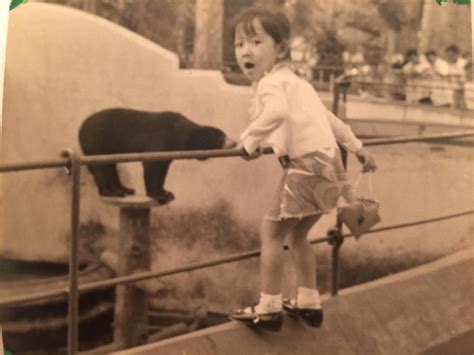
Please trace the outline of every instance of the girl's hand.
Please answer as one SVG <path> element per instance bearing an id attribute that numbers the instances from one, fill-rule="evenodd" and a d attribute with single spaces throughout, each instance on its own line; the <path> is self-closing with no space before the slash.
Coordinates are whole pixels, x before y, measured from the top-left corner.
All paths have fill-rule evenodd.
<path id="1" fill-rule="evenodd" d="M 375 159 L 374 158 L 366 149 L 362 148 L 354 152 L 357 157 L 359 161 L 363 166 L 362 168 L 362 172 L 365 173 L 370 171 L 375 172 L 377 167 L 375 163 Z"/>
<path id="2" fill-rule="evenodd" d="M 252 160 L 256 159 L 260 157 L 262 153 L 261 152 L 261 148 L 259 147 L 253 152 L 250 154 L 249 155 L 243 146 L 239 144 L 237 147 L 244 155 L 241 156 L 242 159 L 247 160 Z"/>

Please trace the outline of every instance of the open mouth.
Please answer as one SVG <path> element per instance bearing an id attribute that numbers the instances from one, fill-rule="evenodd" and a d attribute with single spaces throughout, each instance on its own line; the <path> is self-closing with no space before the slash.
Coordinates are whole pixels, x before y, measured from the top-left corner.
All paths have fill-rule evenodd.
<path id="1" fill-rule="evenodd" d="M 255 65 L 255 64 L 248 62 L 244 64 L 244 67 L 247 69 L 251 69 L 256 66 Z"/>

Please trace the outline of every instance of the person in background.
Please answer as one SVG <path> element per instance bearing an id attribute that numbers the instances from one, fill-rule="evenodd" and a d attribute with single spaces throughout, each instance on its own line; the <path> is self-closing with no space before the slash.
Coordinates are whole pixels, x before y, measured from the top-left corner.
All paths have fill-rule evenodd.
<path id="1" fill-rule="evenodd" d="M 467 64 L 466 62 L 465 69 L 466 81 L 472 82 L 473 80 L 473 69 L 472 62 L 468 62 Z"/>
<path id="2" fill-rule="evenodd" d="M 423 77 L 424 64 L 421 62 L 416 49 L 409 49 L 406 53 L 406 57 L 407 63 L 403 66 L 402 71 L 405 82 L 405 88 L 406 102 L 411 103 L 430 103 L 430 89 Z"/>
<path id="3" fill-rule="evenodd" d="M 354 68 L 359 72 L 364 65 L 365 64 L 365 60 L 363 52 L 363 47 L 360 45 L 355 46 L 351 45 L 348 50 L 343 52 L 343 62 L 345 72 L 351 72 Z"/>
<path id="4" fill-rule="evenodd" d="M 437 56 L 436 51 L 432 50 L 428 50 L 420 58 L 420 63 L 418 69 L 419 70 L 421 79 L 418 83 L 426 88 L 426 90 L 421 89 L 417 91 L 420 93 L 419 102 L 427 104 L 435 104 L 444 103 L 445 98 L 441 96 L 449 94 L 445 89 L 447 83 L 444 82 L 443 73 L 446 72 L 447 62 Z"/>
<path id="5" fill-rule="evenodd" d="M 447 65 L 447 62 L 441 58 L 438 57 L 435 50 L 429 50 L 425 52 L 425 54 L 420 60 L 420 69 L 422 76 L 432 79 L 438 79 L 442 77 L 444 72 Z"/>
<path id="6" fill-rule="evenodd" d="M 417 50 L 415 49 L 409 49 L 406 51 L 405 58 L 406 62 L 404 66 L 402 67 L 402 71 L 405 77 L 407 78 L 411 78 L 419 76 L 421 73 L 421 68 L 418 56 Z"/>
<path id="7" fill-rule="evenodd" d="M 459 48 L 455 45 L 449 45 L 445 50 L 445 57 L 446 61 L 444 65 L 442 66 L 441 70 L 441 74 L 449 79 L 457 79 L 462 80 L 465 74 L 465 70 L 464 68 L 467 63 L 465 59 L 460 56 L 460 52 Z"/>
<path id="8" fill-rule="evenodd" d="M 391 68 L 396 70 L 401 69 L 402 69 L 405 63 L 405 58 L 403 54 L 401 53 L 394 53 L 389 59 L 390 65 L 391 63 Z"/>
<path id="9" fill-rule="evenodd" d="M 472 62 L 468 62 L 465 67 L 466 75 L 466 80 L 464 84 L 464 107 L 470 110 L 474 110 L 474 92 L 473 71 Z"/>

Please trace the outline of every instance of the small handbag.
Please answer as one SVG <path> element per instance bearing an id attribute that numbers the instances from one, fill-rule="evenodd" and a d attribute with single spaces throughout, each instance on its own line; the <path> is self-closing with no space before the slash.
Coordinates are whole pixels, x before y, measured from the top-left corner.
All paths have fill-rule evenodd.
<path id="1" fill-rule="evenodd" d="M 370 230 L 373 226 L 381 221 L 379 210 L 380 203 L 373 198 L 372 173 L 367 173 L 369 180 L 368 184 L 370 196 L 369 198 L 358 198 L 357 201 L 347 206 L 339 208 L 337 213 L 338 219 L 342 221 L 348 228 L 356 239 L 358 239 L 364 234 Z M 360 173 L 354 185 L 354 190 L 356 190 L 360 182 L 362 173 Z"/>

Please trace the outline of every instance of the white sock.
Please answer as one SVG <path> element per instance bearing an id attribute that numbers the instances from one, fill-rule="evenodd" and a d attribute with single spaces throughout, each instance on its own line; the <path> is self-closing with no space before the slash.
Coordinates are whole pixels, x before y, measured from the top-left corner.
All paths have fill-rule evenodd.
<path id="1" fill-rule="evenodd" d="M 261 293 L 260 300 L 258 304 L 255 308 L 256 313 L 262 314 L 267 313 L 280 312 L 282 309 L 282 294 L 272 295 L 266 294 L 262 292 Z"/>
<path id="2" fill-rule="evenodd" d="M 317 289 L 313 289 L 301 287 L 298 287 L 297 300 L 297 306 L 298 308 L 321 309 L 321 304 L 320 297 L 319 293 Z"/>

